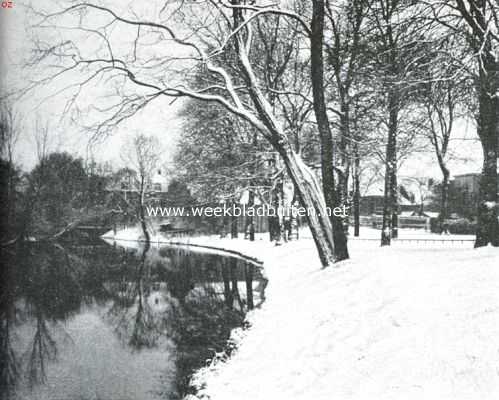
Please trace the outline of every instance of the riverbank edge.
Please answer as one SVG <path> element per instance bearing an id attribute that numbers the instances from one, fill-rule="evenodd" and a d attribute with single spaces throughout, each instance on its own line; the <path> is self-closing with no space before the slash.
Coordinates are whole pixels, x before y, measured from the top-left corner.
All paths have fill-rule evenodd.
<path id="1" fill-rule="evenodd" d="M 203 250 L 209 250 L 205 253 L 213 253 L 235 257 L 263 267 L 264 263 L 263 261 L 255 257 L 249 256 L 239 251 L 210 245 L 193 243 L 189 241 L 171 241 L 164 239 L 160 240 L 151 240 L 148 242 L 152 245 L 169 245 L 189 248 L 203 252 Z M 108 234 L 105 234 L 100 237 L 106 241 L 115 242 L 137 242 L 144 243 L 147 241 L 139 238 L 135 239 L 122 239 L 111 236 L 105 236 Z M 211 236 L 201 236 L 198 238 L 211 238 Z M 189 240 L 195 239 L 197 237 L 190 237 Z"/>
<path id="2" fill-rule="evenodd" d="M 211 243 L 214 241 L 223 241 L 216 235 L 211 235 L 178 238 L 174 241 L 154 234 L 149 242 L 153 246 L 159 246 L 163 245 L 185 247 L 186 249 L 225 256 L 235 257 L 254 264 L 262 269 L 262 274 L 266 282 L 263 295 L 262 301 L 259 306 L 246 312 L 244 321 L 242 327 L 237 327 L 232 330 L 223 350 L 215 354 L 211 359 L 207 360 L 206 366 L 199 369 L 194 372 L 191 378 L 191 385 L 196 389 L 196 394 L 189 394 L 184 397 L 184 400 L 210 400 L 212 397 L 203 391 L 208 383 L 209 377 L 206 373 L 206 371 L 214 372 L 220 368 L 233 357 L 239 347 L 250 332 L 252 327 L 252 321 L 256 312 L 261 308 L 267 298 L 268 284 L 269 280 L 265 272 L 265 262 L 255 257 L 250 256 L 233 248 L 235 243 L 240 242 L 239 238 L 223 240 L 224 244 L 228 242 L 233 246 L 222 247 L 204 243 L 193 243 L 193 241 L 207 241 Z M 110 231 L 100 237 L 107 242 L 113 242 L 117 243 L 124 242 L 144 243 L 147 241 L 142 239 L 138 232 L 136 238 L 120 236 L 120 230 L 115 234 Z M 253 243 L 262 241 L 261 237 L 259 241 L 254 241 L 244 240 L 244 242 Z"/>

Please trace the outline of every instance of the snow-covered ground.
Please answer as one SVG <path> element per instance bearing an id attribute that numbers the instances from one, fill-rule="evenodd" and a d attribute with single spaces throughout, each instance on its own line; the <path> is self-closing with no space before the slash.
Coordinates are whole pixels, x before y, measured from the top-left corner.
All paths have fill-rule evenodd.
<path id="1" fill-rule="evenodd" d="M 232 332 L 239 347 L 227 362 L 217 362 L 198 372 L 194 379 L 200 389 L 197 397 L 218 400 L 321 399 L 499 399 L 499 249 L 490 247 L 475 250 L 470 243 L 437 245 L 417 243 L 381 248 L 373 241 L 351 240 L 350 247 L 351 259 L 332 268 L 321 269 L 310 235 L 303 235 L 301 240 L 275 247 L 265 239 L 253 242 L 210 237 L 189 239 L 193 242 L 239 251 L 262 260 L 269 281 L 263 306 L 247 315 L 251 326 L 248 330 Z M 415 236 L 415 232 L 401 232 L 401 237 Z M 375 233 L 363 229 L 363 236 Z M 431 237 L 418 232 L 421 237 Z"/>

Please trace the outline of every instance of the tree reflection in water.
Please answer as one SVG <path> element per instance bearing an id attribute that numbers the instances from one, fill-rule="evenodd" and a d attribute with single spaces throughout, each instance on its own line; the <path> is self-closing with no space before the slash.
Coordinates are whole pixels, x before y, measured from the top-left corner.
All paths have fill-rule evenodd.
<path id="1" fill-rule="evenodd" d="M 97 246 L 21 245 L 16 249 L 2 249 L 3 268 L 1 281 L 0 362 L 0 387 L 2 398 L 17 398 L 16 392 L 48 383 L 54 388 L 65 383 L 54 380 L 48 371 L 59 362 L 60 355 L 72 347 L 78 347 L 66 328 L 73 319 L 98 308 L 98 316 L 132 352 L 150 351 L 166 353 L 175 363 L 174 371 L 160 371 L 164 384 L 147 389 L 159 397 L 170 399 L 179 398 L 194 391 L 189 385 L 190 376 L 209 359 L 226 348 L 231 329 L 243 325 L 244 313 L 262 301 L 265 283 L 258 268 L 241 260 L 209 254 L 194 253 L 171 247 L 156 249 L 146 245 L 134 250 L 101 244 Z"/>
<path id="2" fill-rule="evenodd" d="M 13 265 L 14 254 L 9 248 L 0 248 L 0 258 L 3 264 L 0 270 L 0 367 L 0 393 L 7 398 L 11 395 L 11 390 L 19 379 L 20 373 L 20 362 L 14 349 L 12 343 L 12 333 L 15 320 L 14 304 L 15 290 L 13 275 L 14 270 Z"/>
<path id="3" fill-rule="evenodd" d="M 148 256 L 150 247 L 147 243 L 142 249 L 138 250 L 137 263 L 134 269 L 130 272 L 129 265 L 124 265 L 117 285 L 110 285 L 110 291 L 113 295 L 112 304 L 105 317 L 113 327 L 121 340 L 135 350 L 157 347 L 159 343 L 168 346 L 170 337 L 167 328 L 167 322 L 169 318 L 169 307 L 165 307 L 164 301 L 160 306 L 159 301 L 153 301 L 152 294 L 158 300 L 158 292 L 153 290 L 156 285 L 157 270 Z"/>

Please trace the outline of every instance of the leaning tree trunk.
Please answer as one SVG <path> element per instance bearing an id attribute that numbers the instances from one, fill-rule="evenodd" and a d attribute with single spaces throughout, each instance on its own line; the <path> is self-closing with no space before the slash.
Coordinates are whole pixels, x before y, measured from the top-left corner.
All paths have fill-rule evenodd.
<path id="1" fill-rule="evenodd" d="M 342 219 L 333 215 L 332 210 L 336 207 L 340 205 L 335 186 L 334 168 L 335 162 L 334 146 L 329 121 L 327 114 L 326 102 L 324 94 L 324 66 L 323 53 L 324 31 L 324 14 L 325 6 L 323 0 L 313 0 L 313 9 L 310 40 L 311 50 L 311 76 L 315 115 L 321 140 L 321 159 L 322 185 L 324 194 L 325 204 L 331 211 L 330 215 L 334 244 L 335 259 L 340 260 L 349 258 L 346 235 L 344 231 Z"/>
<path id="2" fill-rule="evenodd" d="M 481 140 L 484 158 L 481 178 L 479 188 L 479 195 L 477 215 L 477 230 L 476 234 L 475 247 L 485 246 L 490 243 L 495 246 L 499 246 L 499 231 L 498 214 L 497 210 L 498 206 L 498 185 L 497 162 L 498 154 L 499 118 L 499 99 L 496 97 L 499 92 L 499 63 L 490 55 L 484 57 L 483 64 L 483 68 L 480 68 L 479 95 L 478 134 Z"/>
<path id="3" fill-rule="evenodd" d="M 307 208 L 307 219 L 321 262 L 324 267 L 348 257 L 345 235 L 340 225 L 339 229 L 335 227 L 330 219 L 324 198 L 316 177 L 312 171 L 305 165 L 301 159 L 293 150 L 288 137 L 274 115 L 271 107 L 259 87 L 257 78 L 253 70 L 246 51 L 246 44 L 239 32 L 236 36 L 236 46 L 238 53 L 238 59 L 248 87 L 248 93 L 263 125 L 257 124 L 257 128 L 261 131 L 276 151 L 280 154 L 300 200 L 302 205 Z M 238 26 L 237 17 L 237 11 L 233 11 L 236 22 L 234 26 Z M 321 45 L 320 57 L 322 61 L 322 47 Z M 325 112 L 325 103 L 323 102 L 323 111 Z M 325 95 L 322 91 L 322 100 Z M 333 179 L 329 184 L 334 183 Z M 333 240 L 333 230 L 335 235 Z M 343 240 L 340 239 L 343 234 Z"/>
<path id="4" fill-rule="evenodd" d="M 289 175 L 294 185 L 301 203 L 307 210 L 306 216 L 308 224 L 318 251 L 321 262 L 324 267 L 328 266 L 332 262 L 342 260 L 341 256 L 342 252 L 335 251 L 335 242 L 333 236 L 333 228 L 328 213 L 324 197 L 321 192 L 319 183 L 314 173 L 303 162 L 299 156 L 291 148 L 287 141 L 282 143 L 279 152 L 284 161 Z"/>
<path id="5" fill-rule="evenodd" d="M 333 235 L 333 228 L 323 194 L 316 176 L 304 163 L 299 155 L 293 150 L 288 138 L 276 120 L 263 96 L 257 87 L 250 86 L 250 95 L 260 114 L 264 119 L 266 130 L 270 136 L 266 136 L 273 147 L 280 155 L 293 184 L 301 204 L 306 210 L 306 218 L 314 240 L 322 266 L 326 267 L 335 262 L 345 259 L 345 252 L 348 257 L 345 238 L 344 248 L 338 250 Z M 253 82 L 254 77 L 250 75 L 248 79 Z M 340 225 L 339 232 L 344 235 Z M 248 76 L 251 70 L 247 67 Z M 243 57 L 244 62 L 248 60 Z"/>

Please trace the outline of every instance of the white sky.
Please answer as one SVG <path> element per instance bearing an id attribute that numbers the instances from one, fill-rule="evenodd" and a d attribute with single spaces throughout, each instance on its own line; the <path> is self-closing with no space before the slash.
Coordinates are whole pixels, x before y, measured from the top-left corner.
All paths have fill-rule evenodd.
<path id="1" fill-rule="evenodd" d="M 16 104 L 16 110 L 24 117 L 22 123 L 22 133 L 16 147 L 16 160 L 24 169 L 28 170 L 36 164 L 36 147 L 34 141 L 33 127 L 37 118 L 48 124 L 50 131 L 50 150 L 65 150 L 83 157 L 87 157 L 87 146 L 89 135 L 79 126 L 67 120 L 61 120 L 67 97 L 63 94 L 47 101 L 46 97 L 60 88 L 54 85 L 35 90 Z M 112 136 L 91 150 L 97 162 L 109 160 L 117 165 L 121 164 L 120 151 L 121 145 L 126 141 L 126 137 L 137 131 L 150 135 L 155 135 L 160 139 L 164 152 L 162 161 L 166 163 L 171 162 L 180 128 L 181 121 L 176 115 L 182 103 L 178 101 L 169 106 L 170 100 L 163 99 L 149 105 L 144 111 L 120 126 Z M 32 45 L 28 34 L 26 13 L 22 6 L 19 2 L 14 2 L 14 8 L 7 10 L 0 9 L 0 35 L 1 55 L 0 64 L 2 80 L 1 87 L 21 87 L 27 78 L 22 67 L 25 56 L 29 54 Z M 91 102 L 92 96 L 99 96 L 99 92 L 87 92 L 86 95 Z"/>
<path id="2" fill-rule="evenodd" d="M 79 126 L 61 118 L 67 97 L 63 95 L 41 102 L 58 87 L 47 87 L 30 94 L 29 98 L 25 98 L 16 106 L 21 114 L 25 116 L 23 123 L 23 132 L 17 147 L 17 159 L 24 169 L 30 169 L 36 163 L 36 150 L 33 137 L 33 122 L 38 118 L 48 122 L 51 132 L 51 150 L 66 150 L 86 158 L 88 134 L 82 131 Z M 181 120 L 175 115 L 181 105 L 181 101 L 177 101 L 174 106 L 170 106 L 167 99 L 150 104 L 143 112 L 119 127 L 114 135 L 93 150 L 93 154 L 97 161 L 111 160 L 117 165 L 121 164 L 119 153 L 126 136 L 136 131 L 158 136 L 164 149 L 163 161 L 167 163 L 171 161 L 177 139 L 181 129 Z M 14 8 L 8 10 L 0 9 L 0 32 L 1 58 L 0 63 L 2 84 L 20 85 L 27 79 L 22 68 L 23 60 L 31 48 L 31 42 L 27 34 L 26 14 L 19 2 L 14 1 Z M 481 148 L 478 142 L 469 139 L 474 137 L 474 127 L 463 122 L 456 127 L 452 149 L 461 159 L 451 162 L 451 173 L 455 174 L 479 171 L 481 162 Z M 403 176 L 433 176 L 439 178 L 440 174 L 433 153 L 415 155 L 405 163 L 399 173 Z M 91 102 L 91 96 L 100 96 L 98 92 L 86 93 Z M 457 140 L 463 137 L 467 140 Z"/>

